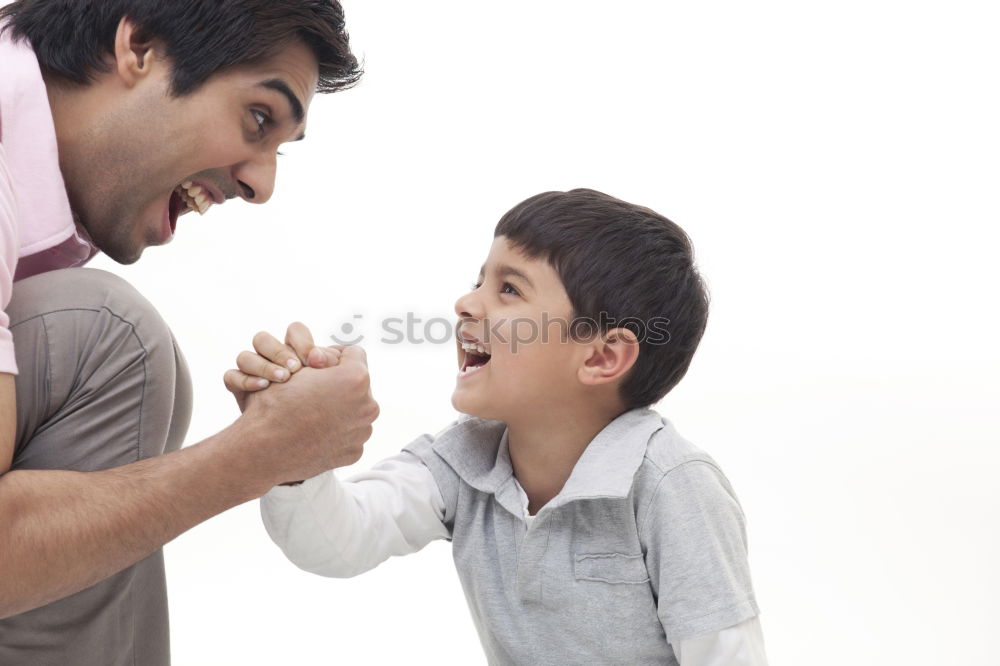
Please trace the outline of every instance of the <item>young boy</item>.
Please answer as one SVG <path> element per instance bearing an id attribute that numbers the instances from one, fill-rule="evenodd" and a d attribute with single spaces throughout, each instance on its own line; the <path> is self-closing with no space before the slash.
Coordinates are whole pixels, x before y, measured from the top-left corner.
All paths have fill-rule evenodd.
<path id="1" fill-rule="evenodd" d="M 328 473 L 293 486 L 275 488 L 261 500 L 266 531 L 297 566 L 320 575 L 342 577 L 363 573 L 391 556 L 416 552 L 433 539 L 450 539 L 459 576 L 490 664 L 766 664 L 749 572 L 743 514 L 728 481 L 712 459 L 681 437 L 670 423 L 646 407 L 660 400 L 684 375 L 705 329 L 709 298 L 694 265 L 690 241 L 678 226 L 652 211 L 588 189 L 539 194 L 514 207 L 499 221 L 491 250 L 474 289 L 457 300 L 459 373 L 452 403 L 466 417 L 435 435 L 419 437 L 400 453 L 345 482 Z M 290 348 L 265 334 L 254 341 L 260 355 L 244 354 L 226 381 L 242 404 L 257 377 L 285 381 L 290 374 L 276 363 L 294 350 L 308 366 L 336 363 L 336 349 L 314 350 L 307 332 L 290 330 Z"/>

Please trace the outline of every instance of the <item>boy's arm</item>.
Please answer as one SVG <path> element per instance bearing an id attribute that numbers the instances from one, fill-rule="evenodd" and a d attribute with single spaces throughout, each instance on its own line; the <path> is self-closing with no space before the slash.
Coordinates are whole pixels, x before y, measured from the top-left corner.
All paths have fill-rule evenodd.
<path id="1" fill-rule="evenodd" d="M 449 538 L 449 532 L 444 523 L 444 502 L 435 480 L 428 468 L 414 455 L 405 451 L 379 463 L 370 470 L 345 481 L 338 480 L 332 472 L 310 479 L 299 485 L 274 488 L 261 499 L 261 513 L 268 534 L 294 564 L 307 571 L 328 577 L 351 577 L 373 568 L 391 556 L 415 552 L 434 539 Z"/>
<path id="2" fill-rule="evenodd" d="M 304 570 L 330 577 L 350 577 L 373 568 L 389 557 L 415 552 L 432 540 L 451 536 L 445 521 L 445 504 L 436 480 L 424 463 L 413 453 L 405 451 L 379 463 L 369 471 L 344 482 L 330 472 L 297 484 L 288 484 L 274 488 L 261 499 L 261 515 L 268 533 L 291 561 Z M 296 383 L 290 376 L 305 368 L 329 368 L 338 366 L 347 350 L 341 346 L 317 347 L 308 328 L 297 321 L 288 327 L 284 343 L 266 332 L 260 332 L 253 339 L 254 352 L 242 352 L 237 359 L 238 369 L 226 372 L 225 384 L 234 395 L 241 409 L 245 408 L 272 383 Z"/>
<path id="3" fill-rule="evenodd" d="M 687 654 L 683 666 L 711 663 L 697 659 L 699 654 L 712 655 L 743 636 L 744 629 L 736 629 L 758 615 L 750 578 L 743 513 L 726 479 L 713 463 L 696 458 L 665 471 L 637 517 L 640 538 L 652 587 L 657 596 L 658 615 L 668 638 L 678 656 Z M 765 662 L 747 661 L 755 666 Z M 762 640 L 758 653 L 763 657 Z"/>
<path id="4" fill-rule="evenodd" d="M 673 647 L 680 666 L 714 666 L 720 664 L 728 666 L 767 666 L 762 633 L 759 618 L 755 617 L 719 631 L 677 642 Z"/>

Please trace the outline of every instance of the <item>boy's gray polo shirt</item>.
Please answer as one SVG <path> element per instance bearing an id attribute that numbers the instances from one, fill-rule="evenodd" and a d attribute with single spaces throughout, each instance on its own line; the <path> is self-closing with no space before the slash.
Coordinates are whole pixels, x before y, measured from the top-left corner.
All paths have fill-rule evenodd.
<path id="1" fill-rule="evenodd" d="M 491 664 L 677 664 L 670 643 L 735 625 L 758 614 L 748 569 L 744 516 L 730 485 L 714 461 L 680 436 L 668 421 L 649 409 L 641 409 L 625 413 L 604 429 L 588 446 L 561 492 L 538 512 L 530 527 L 525 522 L 508 452 L 506 427 L 501 423 L 473 418 L 458 422 L 435 437 L 423 436 L 405 448 L 429 467 L 445 500 L 445 523 L 452 538 L 454 559 L 478 631 Z"/>

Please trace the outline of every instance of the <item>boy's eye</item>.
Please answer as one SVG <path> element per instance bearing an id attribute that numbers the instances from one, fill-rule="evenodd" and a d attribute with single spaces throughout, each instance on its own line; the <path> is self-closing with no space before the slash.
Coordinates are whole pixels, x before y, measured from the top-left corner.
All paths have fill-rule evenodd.
<path id="1" fill-rule="evenodd" d="M 477 281 L 471 284 L 471 291 L 475 291 L 479 289 L 482 285 L 482 281 Z"/>
<path id="2" fill-rule="evenodd" d="M 512 285 L 508 282 L 504 282 L 502 286 L 501 293 L 515 295 L 519 295 L 519 291 Z"/>

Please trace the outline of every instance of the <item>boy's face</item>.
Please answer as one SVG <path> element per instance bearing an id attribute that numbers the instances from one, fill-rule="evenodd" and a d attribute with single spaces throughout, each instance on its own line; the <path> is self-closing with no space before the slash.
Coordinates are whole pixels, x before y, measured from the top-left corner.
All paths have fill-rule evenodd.
<path id="1" fill-rule="evenodd" d="M 576 374 L 585 356 L 585 347 L 568 336 L 573 307 L 556 271 L 546 260 L 528 258 L 501 235 L 495 239 L 474 289 L 457 300 L 455 309 L 460 318 L 457 337 L 460 370 L 451 402 L 458 411 L 483 418 L 508 422 L 539 416 L 573 399 L 581 386 Z"/>

